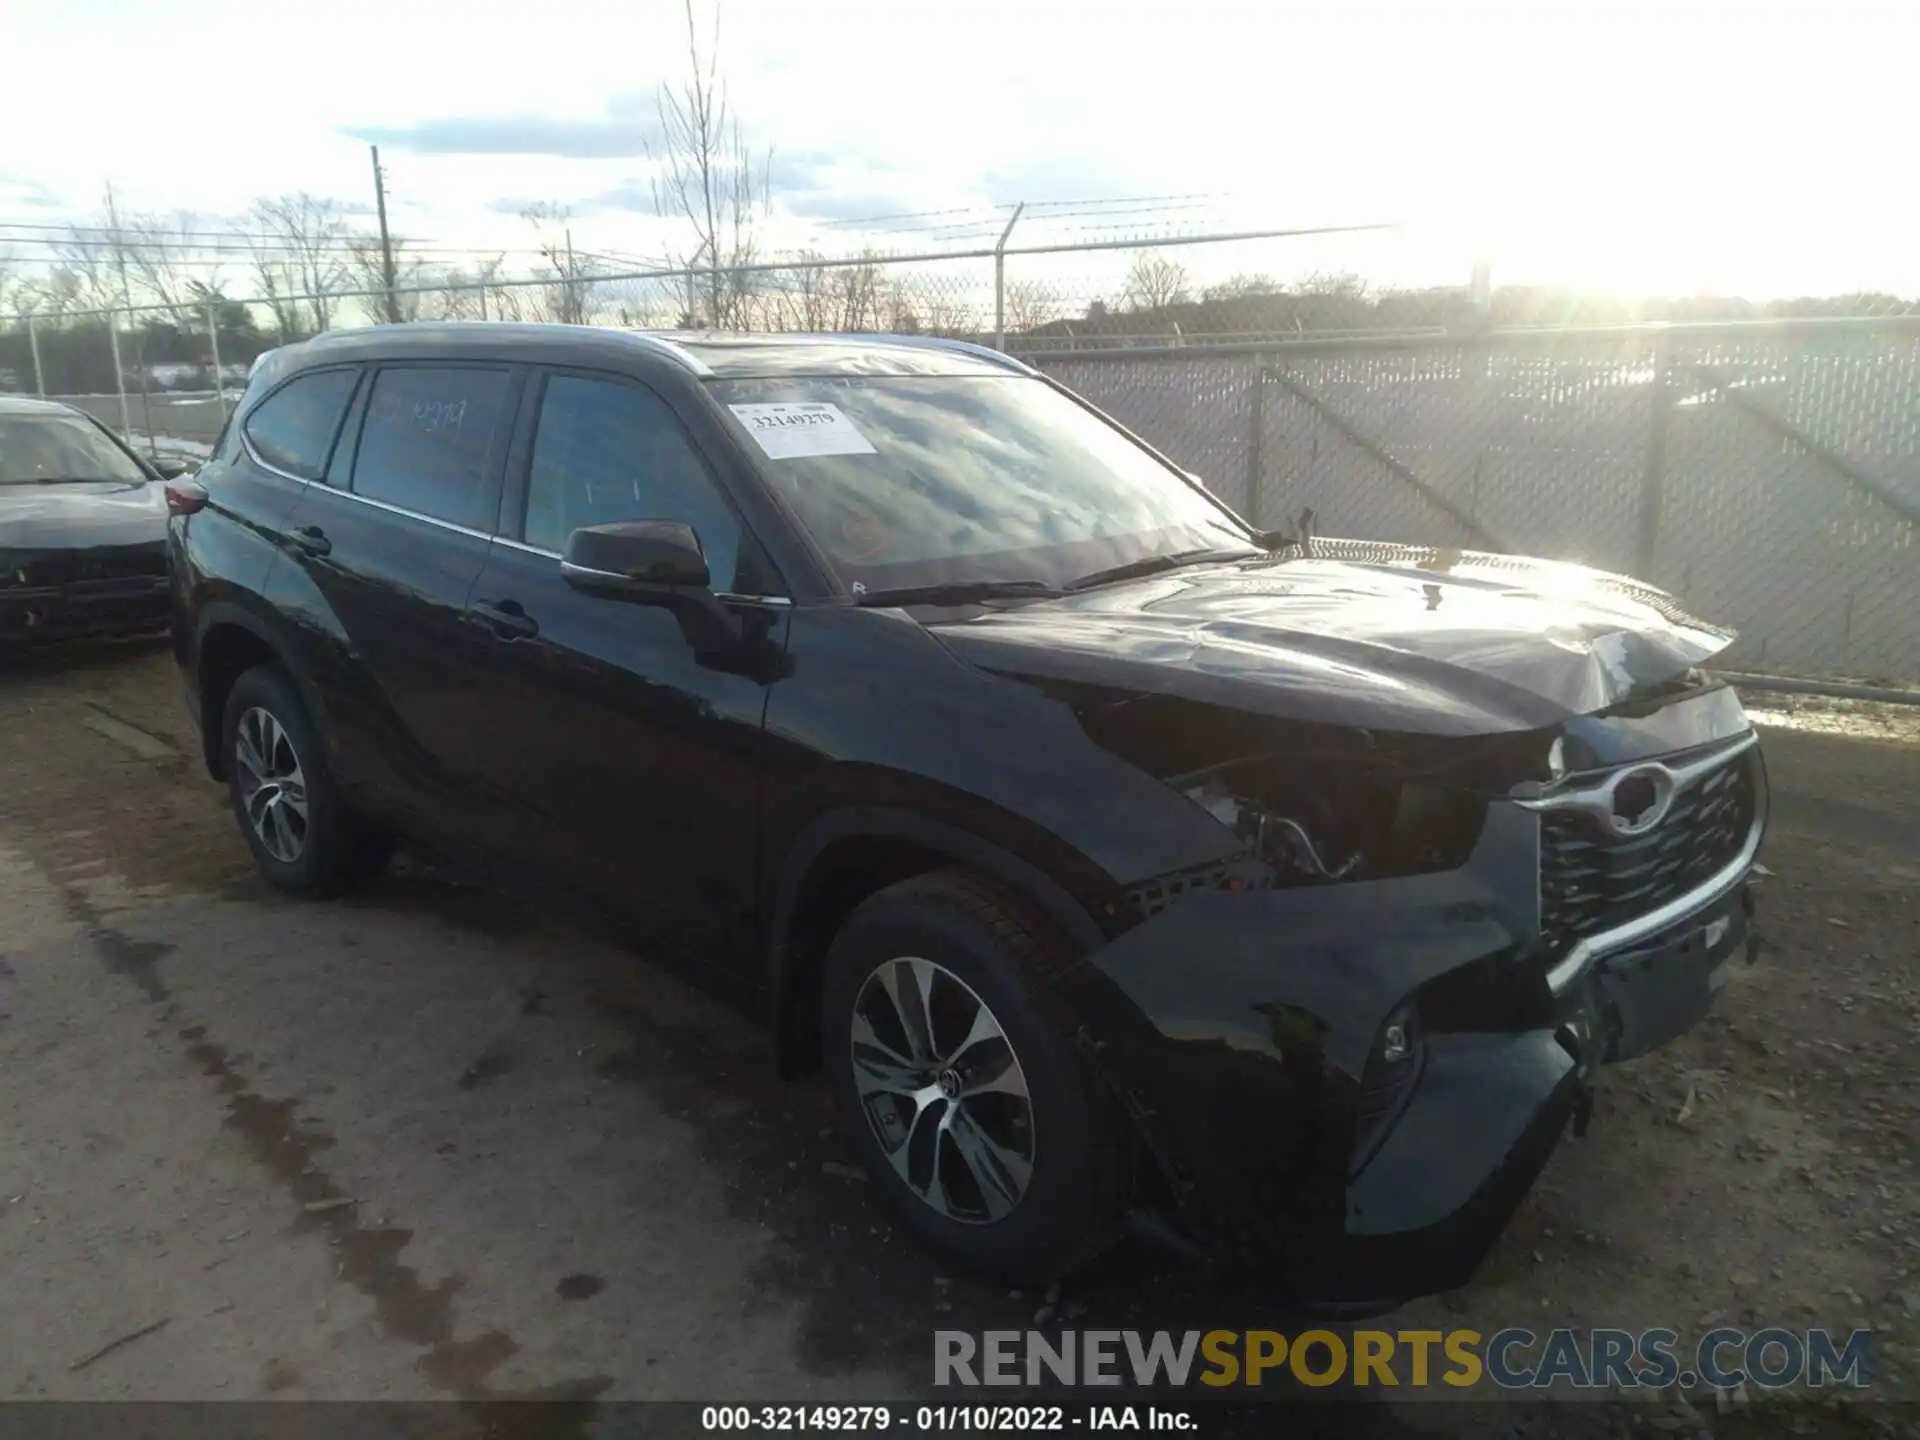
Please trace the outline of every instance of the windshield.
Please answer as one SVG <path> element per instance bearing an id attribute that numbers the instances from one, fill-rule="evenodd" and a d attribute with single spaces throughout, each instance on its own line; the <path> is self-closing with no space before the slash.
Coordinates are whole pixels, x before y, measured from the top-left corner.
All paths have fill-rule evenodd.
<path id="1" fill-rule="evenodd" d="M 1038 379 L 1011 376 L 809 377 L 722 380 L 709 382 L 769 484 L 826 551 L 845 583 L 872 591 L 1002 580 L 1035 580 L 1056 586 L 1151 556 L 1251 549 L 1249 530 L 1171 469 L 1085 408 Z"/>
<path id="2" fill-rule="evenodd" d="M 131 457 L 93 424 L 78 417 L 55 414 L 0 416 L 0 484 L 28 484 L 79 481 L 101 481 L 143 484 L 150 478 Z"/>

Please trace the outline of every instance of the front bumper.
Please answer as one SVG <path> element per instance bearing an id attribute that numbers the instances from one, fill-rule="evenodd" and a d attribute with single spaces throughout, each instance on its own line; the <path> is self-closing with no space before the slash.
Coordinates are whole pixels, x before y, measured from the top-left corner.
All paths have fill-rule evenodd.
<path id="1" fill-rule="evenodd" d="M 1699 894 L 1634 944 L 1591 959 L 1574 982 L 1555 990 L 1536 939 L 1529 812 L 1496 805 L 1468 864 L 1445 874 L 1301 889 L 1194 893 L 1096 951 L 1059 982 L 1082 1017 L 1085 1048 L 1123 1099 L 1169 1182 L 1181 1232 L 1228 1273 L 1303 1301 L 1375 1309 L 1464 1285 L 1492 1246 L 1571 1122 L 1583 1129 L 1596 1067 L 1665 1044 L 1706 1014 L 1730 956 L 1751 943 L 1751 902 L 1744 880 Z M 1370 1101 L 1369 1070 L 1384 1022 L 1412 995 L 1429 1017 L 1415 1072 L 1384 1111 Z"/>
<path id="2" fill-rule="evenodd" d="M 15 586 L 0 588 L 0 647 L 30 646 L 95 638 L 156 634 L 169 628 L 169 585 L 165 575 L 137 575 L 75 581 L 60 585 Z"/>

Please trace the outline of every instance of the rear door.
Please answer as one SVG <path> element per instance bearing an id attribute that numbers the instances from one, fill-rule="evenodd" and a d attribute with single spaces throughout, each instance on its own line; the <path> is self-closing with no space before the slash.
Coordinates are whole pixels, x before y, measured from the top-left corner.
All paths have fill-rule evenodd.
<path id="1" fill-rule="evenodd" d="M 581 593 L 561 578 L 559 555 L 571 530 L 627 519 L 677 519 L 693 526 L 707 555 L 713 590 L 775 650 L 785 644 L 785 589 L 729 500 L 691 433 L 662 396 L 634 379 L 556 370 L 531 379 L 526 417 L 510 471 L 501 532 L 471 593 L 470 629 L 486 641 L 478 665 L 478 708 L 505 732 L 483 758 L 485 788 L 504 824 L 500 844 L 528 867 L 611 898 L 629 917 L 669 926 L 690 945 L 729 948 L 746 939 L 755 891 L 759 771 L 768 679 L 699 655 L 668 609 Z"/>
<path id="2" fill-rule="evenodd" d="M 470 589 L 484 562 L 497 509 L 503 458 L 521 377 L 511 366 L 435 361 L 371 367 L 360 386 L 323 482 L 311 485 L 289 524 L 288 539 L 345 635 L 338 673 L 326 678 L 331 724 L 345 764 L 395 811 L 391 818 L 461 849 L 471 835 L 470 784 L 485 740 L 463 651 L 472 633 L 461 621 Z"/>

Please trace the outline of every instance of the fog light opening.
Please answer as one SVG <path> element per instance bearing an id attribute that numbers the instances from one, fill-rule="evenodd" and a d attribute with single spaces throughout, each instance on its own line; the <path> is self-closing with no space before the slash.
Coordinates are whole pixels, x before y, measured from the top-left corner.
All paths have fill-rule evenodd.
<path id="1" fill-rule="evenodd" d="M 1386 1026 L 1383 1032 L 1381 1043 L 1381 1058 L 1390 1063 L 1398 1063 L 1408 1058 L 1411 1053 L 1411 1043 L 1404 1022 L 1394 1022 Z"/>

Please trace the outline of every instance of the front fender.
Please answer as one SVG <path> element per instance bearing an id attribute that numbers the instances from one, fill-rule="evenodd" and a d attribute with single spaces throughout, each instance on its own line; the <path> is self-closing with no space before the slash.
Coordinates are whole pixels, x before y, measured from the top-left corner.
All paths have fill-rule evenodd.
<path id="1" fill-rule="evenodd" d="M 996 878 L 1035 901 L 1078 947 L 1092 948 L 1104 942 L 1107 934 L 1092 914 L 1099 903 L 1074 894 L 1035 863 L 966 826 L 939 819 L 920 810 L 870 804 L 848 804 L 818 815 L 801 833 L 786 853 L 770 898 L 771 930 L 776 939 L 785 935 L 809 872 L 824 852 L 838 841 L 857 838 L 893 839 L 952 856 L 954 862 Z M 781 977 L 778 963 L 770 973 L 775 982 Z"/>
<path id="2" fill-rule="evenodd" d="M 1542 1109 L 1564 1104 L 1574 1066 L 1560 1048 L 1535 955 L 1534 820 L 1515 806 L 1494 805 L 1468 863 L 1446 873 L 1341 885 L 1193 893 L 1090 953 L 1055 983 L 1081 1020 L 1081 1043 L 1123 1101 L 1170 1181 L 1187 1227 L 1210 1253 L 1272 1261 L 1298 1283 L 1320 1276 L 1320 1297 L 1379 1299 L 1353 1269 L 1350 1243 L 1381 1244 L 1436 1227 L 1467 1226 L 1471 1241 L 1451 1247 L 1445 1274 L 1476 1262 L 1551 1146 L 1538 1148 Z M 1384 1021 L 1415 995 L 1438 1017 L 1422 1048 L 1423 1065 L 1382 1118 L 1369 1071 Z M 1495 1202 L 1480 1192 L 1503 1176 Z"/>
<path id="3" fill-rule="evenodd" d="M 909 777 L 870 775 L 864 781 L 836 787 L 843 795 L 879 791 L 898 801 L 902 784 L 911 786 L 918 798 L 908 804 L 849 801 L 820 811 L 795 826 L 795 837 L 764 870 L 775 878 L 761 904 L 768 925 L 764 990 L 770 1002 L 781 1073 L 798 1073 L 811 1054 L 809 1001 L 820 951 L 802 943 L 802 934 L 818 927 L 802 924 L 802 909 L 820 887 L 823 872 L 835 868 L 835 855 L 846 842 L 892 848 L 964 867 L 994 879 L 1031 902 L 1053 922 L 1076 952 L 1099 946 L 1108 936 L 1099 916 L 1118 917 L 1123 896 L 1084 861 L 1063 853 L 1058 842 L 1036 834 L 1017 817 L 984 815 L 963 797 L 928 794 L 928 786 Z"/>

